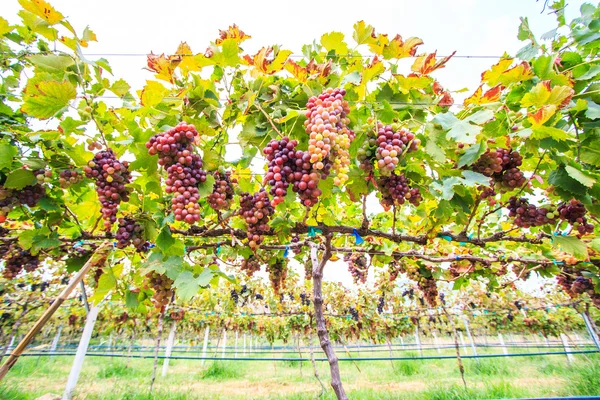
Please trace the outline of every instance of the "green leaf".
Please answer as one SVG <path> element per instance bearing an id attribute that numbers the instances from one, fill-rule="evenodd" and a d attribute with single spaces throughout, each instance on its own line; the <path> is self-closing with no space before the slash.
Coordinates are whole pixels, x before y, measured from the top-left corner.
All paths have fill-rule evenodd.
<path id="1" fill-rule="evenodd" d="M 177 289 L 176 294 L 183 302 L 188 301 L 194 297 L 200 290 L 200 286 L 197 279 L 195 278 L 193 273 L 189 271 L 182 271 L 178 276 L 173 285 Z"/>
<path id="2" fill-rule="evenodd" d="M 34 66 L 42 70 L 52 73 L 59 73 L 63 74 L 67 68 L 75 64 L 73 58 L 67 56 L 57 55 L 33 55 L 26 58 L 34 65 Z"/>
<path id="3" fill-rule="evenodd" d="M 125 302 L 127 307 L 133 309 L 137 308 L 138 307 L 140 303 L 138 299 L 138 293 L 133 292 L 129 290 L 127 290 L 125 296 Z"/>
<path id="4" fill-rule="evenodd" d="M 239 64 L 240 61 L 239 54 L 240 49 L 235 39 L 225 39 L 222 43 L 222 53 L 220 54 L 221 58 L 222 66 L 228 66 L 233 67 Z"/>
<path id="5" fill-rule="evenodd" d="M 581 147 L 581 161 L 586 162 L 584 163 L 592 164 L 596 166 L 600 166 L 600 140 L 596 140 L 589 143 L 589 146 L 585 145 Z"/>
<path id="6" fill-rule="evenodd" d="M 366 25 L 364 21 L 360 21 L 356 23 L 355 22 L 354 26 L 353 38 L 358 45 L 365 44 L 375 43 L 376 39 L 373 36 L 374 30 L 372 26 L 367 24 Z"/>
<path id="7" fill-rule="evenodd" d="M 587 99 L 587 110 L 585 113 L 586 117 L 587 117 L 593 120 L 600 118 L 600 105 L 597 104 L 591 100 Z"/>
<path id="8" fill-rule="evenodd" d="M 25 96 L 25 100 L 22 107 L 22 111 L 38 119 L 47 119 L 52 117 L 58 112 L 67 106 L 71 100 L 75 99 L 77 93 L 74 85 L 67 81 L 62 82 L 46 81 L 37 85 L 38 93 L 29 96 Z"/>
<path id="9" fill-rule="evenodd" d="M 476 124 L 482 124 L 494 118 L 494 112 L 490 110 L 481 110 L 469 116 L 464 119 L 465 121 L 472 122 Z"/>
<path id="10" fill-rule="evenodd" d="M 541 79 L 547 79 L 552 71 L 553 59 L 550 55 L 544 55 L 539 57 L 534 61 L 533 66 L 534 71 L 537 76 Z"/>
<path id="11" fill-rule="evenodd" d="M 8 168 L 12 165 L 13 159 L 18 153 L 17 147 L 5 142 L 0 143 L 0 169 Z"/>
<path id="12" fill-rule="evenodd" d="M 207 175 L 206 177 L 206 181 L 199 184 L 198 187 L 198 194 L 200 199 L 204 198 L 210 195 L 213 191 L 214 186 L 215 182 L 215 179 L 213 175 Z"/>
<path id="13" fill-rule="evenodd" d="M 579 259 L 587 259 L 588 255 L 587 248 L 585 244 L 580 240 L 573 236 L 555 236 L 552 241 L 554 245 L 560 247 L 562 251 L 570 254 Z"/>
<path id="14" fill-rule="evenodd" d="M 472 171 L 466 170 L 462 172 L 464 179 L 464 185 L 469 187 L 483 185 L 489 185 L 491 179 L 483 174 Z"/>
<path id="15" fill-rule="evenodd" d="M 458 166 L 459 168 L 473 164 L 485 151 L 485 146 L 482 146 L 481 143 L 478 143 L 469 147 L 464 153 L 461 157 L 458 162 Z"/>
<path id="16" fill-rule="evenodd" d="M 581 171 L 571 166 L 566 166 L 565 169 L 569 176 L 581 183 L 583 185 L 587 187 L 592 187 L 596 182 L 596 180 L 588 176 Z"/>
<path id="17" fill-rule="evenodd" d="M 585 196 L 587 193 L 586 187 L 576 180 L 570 177 L 563 166 L 557 168 L 550 172 L 548 179 L 548 183 L 568 192 L 576 197 L 581 196 Z"/>
<path id="18" fill-rule="evenodd" d="M 96 290 L 93 296 L 89 299 L 92 304 L 97 304 L 105 298 L 108 294 L 110 292 L 115 289 L 117 285 L 117 281 L 115 276 L 111 273 L 105 273 L 100 276 Z"/>
<path id="19" fill-rule="evenodd" d="M 125 80 L 121 79 L 120 79 L 116 81 L 111 85 L 110 90 L 115 94 L 120 97 L 122 97 L 126 94 L 127 94 L 131 87 L 130 86 Z"/>
<path id="20" fill-rule="evenodd" d="M 458 120 L 447 133 L 447 137 L 451 138 L 459 142 L 467 143 L 467 144 L 476 142 L 476 136 L 481 132 L 482 128 L 479 126 L 471 124 L 468 121 Z"/>
<path id="21" fill-rule="evenodd" d="M 17 189 L 19 190 L 24 188 L 26 186 L 34 184 L 35 178 L 32 171 L 23 169 L 18 169 L 9 173 L 5 182 L 4 185 L 6 188 Z"/>
<path id="22" fill-rule="evenodd" d="M 324 34 L 321 38 L 321 44 L 327 51 L 331 51 L 331 50 L 335 51 L 339 55 L 345 55 L 349 53 L 348 45 L 344 41 L 344 34 L 340 32 L 331 32 Z"/>
<path id="23" fill-rule="evenodd" d="M 176 241 L 172 236 L 169 226 L 164 226 L 161 231 L 156 240 L 156 245 L 163 253 L 167 253 L 170 247 L 174 245 Z"/>
<path id="24" fill-rule="evenodd" d="M 551 138 L 557 141 L 566 141 L 568 137 L 566 131 L 552 127 L 541 125 L 536 125 L 532 127 L 532 133 L 531 138 L 535 139 L 542 140 L 546 138 Z"/>
<path id="25" fill-rule="evenodd" d="M 438 182 L 433 182 L 430 187 L 435 191 L 440 193 L 442 199 L 447 200 L 451 200 L 454 196 L 455 192 L 454 191 L 454 186 L 459 184 L 464 181 L 458 177 L 449 177 L 443 179 L 443 185 Z"/>

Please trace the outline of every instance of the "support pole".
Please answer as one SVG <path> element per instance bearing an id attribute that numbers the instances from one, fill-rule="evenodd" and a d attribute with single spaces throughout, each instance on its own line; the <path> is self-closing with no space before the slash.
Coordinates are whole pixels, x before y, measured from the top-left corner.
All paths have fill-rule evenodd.
<path id="1" fill-rule="evenodd" d="M 87 296 L 87 294 L 85 289 L 85 285 L 83 280 L 81 280 L 80 283 L 80 287 L 82 295 L 82 298 L 85 310 L 86 310 L 86 314 L 90 312 L 90 308 Z"/>
<path id="2" fill-rule="evenodd" d="M 504 355 L 508 355 L 508 353 L 503 337 L 501 333 L 498 333 L 498 338 L 503 351 Z"/>
<path id="3" fill-rule="evenodd" d="M 567 358 L 568 363 L 571 364 L 574 362 L 574 358 L 573 354 L 570 354 L 571 350 L 566 337 L 563 332 L 560 335 L 561 341 L 562 341 Z"/>
<path id="4" fill-rule="evenodd" d="M 227 333 L 226 329 L 223 329 L 223 335 L 222 352 L 222 358 L 225 358 L 225 354 L 227 338 Z"/>
<path id="5" fill-rule="evenodd" d="M 238 354 L 238 335 L 239 333 L 237 329 L 235 332 L 235 349 L 234 358 L 237 358 Z"/>
<path id="6" fill-rule="evenodd" d="M 600 350 L 600 342 L 597 335 L 594 330 L 592 324 L 591 320 L 585 312 L 582 313 L 582 314 L 586 327 L 591 338 L 596 347 Z"/>
<path id="7" fill-rule="evenodd" d="M 104 265 L 110 249 L 112 249 L 112 245 L 107 242 L 100 245 L 92 256 L 53 302 L 29 331 L 13 351 L 9 358 L 6 360 L 0 369 L 0 383 L 17 361 L 26 348 L 33 340 L 56 311 L 68 297 L 74 289 L 92 267 Z"/>
<path id="8" fill-rule="evenodd" d="M 475 356 L 476 360 L 478 360 L 477 356 L 477 352 L 475 344 L 469 327 L 469 323 L 467 317 L 463 315 L 462 317 L 466 330 L 468 336 L 470 341 L 472 351 L 474 356 Z"/>
<path id="9" fill-rule="evenodd" d="M 465 354 L 468 354 L 468 348 L 464 339 L 464 337 L 462 331 L 458 331 L 459 338 L 464 351 L 465 351 Z"/>
<path id="10" fill-rule="evenodd" d="M 58 328 L 58 330 L 52 342 L 50 351 L 51 355 L 50 357 L 51 359 L 54 354 L 58 345 L 63 327 L 62 323 Z"/>
<path id="11" fill-rule="evenodd" d="M 423 353 L 420 340 L 418 324 L 415 327 L 415 340 L 417 347 L 418 350 L 421 356 L 423 356 Z"/>
<path id="12" fill-rule="evenodd" d="M 438 354 L 441 354 L 441 351 L 438 339 L 436 334 L 435 331 L 432 331 L 432 334 L 434 339 L 434 343 L 436 347 Z"/>
<path id="13" fill-rule="evenodd" d="M 210 328 L 208 325 L 205 330 L 204 343 L 203 342 L 202 357 L 201 366 L 203 366 L 204 365 L 206 360 L 205 360 L 207 352 L 207 350 L 209 335 Z"/>
<path id="14" fill-rule="evenodd" d="M 92 307 L 87 315 L 86 321 L 82 335 L 68 379 L 66 387 L 61 400 L 71 400 L 80 374 L 91 337 L 96 320 L 100 309 L 99 304 Z"/>
<path id="15" fill-rule="evenodd" d="M 245 356 L 246 352 L 246 337 L 247 337 L 246 333 L 244 333 L 243 338 L 243 353 Z"/>
<path id="16" fill-rule="evenodd" d="M 168 338 L 166 352 L 162 370 L 162 377 L 166 377 L 168 369 L 169 363 L 169 359 L 171 355 L 175 337 L 176 329 L 176 321 L 173 321 L 172 324 Z"/>

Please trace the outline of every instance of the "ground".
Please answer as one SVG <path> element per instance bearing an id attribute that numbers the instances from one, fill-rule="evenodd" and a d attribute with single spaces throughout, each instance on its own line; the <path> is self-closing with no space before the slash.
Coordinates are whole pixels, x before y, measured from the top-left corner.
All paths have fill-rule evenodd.
<path id="1" fill-rule="evenodd" d="M 537 357 L 464 359 L 467 388 L 463 386 L 455 359 L 384 361 L 341 362 L 341 371 L 345 387 L 351 399 L 461 399 L 488 398 L 549 397 L 573 395 L 600 395 L 600 357 L 596 354 L 585 355 L 577 354 L 573 365 L 569 365 L 564 355 Z M 276 363 L 272 361 L 207 361 L 203 367 L 200 360 L 171 360 L 167 377 L 161 377 L 162 359 L 159 363 L 153 394 L 148 394 L 153 364 L 152 358 L 95 357 L 87 356 L 76 391 L 76 399 L 118 400 L 165 399 L 174 400 L 195 399 L 315 399 L 322 389 L 314 376 L 311 362 L 286 361 Z M 16 364 L 0 387 L 0 400 L 32 400 L 47 393 L 62 394 L 73 360 L 73 356 L 58 356 L 51 359 L 47 357 L 24 357 Z M 326 362 L 317 362 L 318 372 L 326 387 L 325 399 L 335 399 L 328 383 L 328 366 Z M 443 350 L 442 354 L 453 355 L 453 349 Z M 401 356 L 417 356 L 412 351 Z M 369 353 L 361 353 L 362 358 Z M 430 355 L 438 354 L 432 350 Z"/>

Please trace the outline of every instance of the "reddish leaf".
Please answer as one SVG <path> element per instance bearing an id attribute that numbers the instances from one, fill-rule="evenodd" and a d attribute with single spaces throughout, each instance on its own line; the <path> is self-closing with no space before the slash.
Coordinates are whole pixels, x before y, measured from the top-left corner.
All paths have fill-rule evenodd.
<path id="1" fill-rule="evenodd" d="M 229 39 L 234 39 L 238 44 L 246 40 L 251 38 L 251 36 L 246 34 L 241 30 L 239 28 L 235 23 L 226 30 L 219 30 L 219 39 L 218 37 L 214 44 L 220 45 L 224 40 Z"/>
<path id="2" fill-rule="evenodd" d="M 439 59 L 436 58 L 436 52 L 431 53 L 426 55 L 420 56 L 416 59 L 411 70 L 422 75 L 426 75 L 430 74 L 436 70 L 444 67 L 444 66 L 456 52 L 456 51 L 449 56 Z"/>

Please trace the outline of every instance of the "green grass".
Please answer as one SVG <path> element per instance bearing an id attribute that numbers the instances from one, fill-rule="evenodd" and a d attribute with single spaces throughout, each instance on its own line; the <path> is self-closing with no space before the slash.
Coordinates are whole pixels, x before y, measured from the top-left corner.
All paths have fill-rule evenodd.
<path id="1" fill-rule="evenodd" d="M 28 398 L 26 394 L 21 392 L 16 388 L 4 386 L 0 386 L 0 399 L 9 400 L 28 400 Z"/>
<path id="2" fill-rule="evenodd" d="M 500 375 L 505 376 L 511 375 L 513 371 L 509 368 L 506 359 L 496 358 L 492 359 L 486 358 L 488 359 L 479 359 L 478 361 L 473 359 L 466 360 L 464 361 L 466 373 L 469 374 L 474 374 L 480 376 L 496 376 Z"/>
<path id="3" fill-rule="evenodd" d="M 111 364 L 103 366 L 100 368 L 97 374 L 98 378 L 122 377 L 124 377 L 135 374 L 131 368 L 127 368 L 126 364 L 117 363 Z"/>
<path id="4" fill-rule="evenodd" d="M 573 377 L 569 384 L 570 390 L 575 394 L 583 396 L 591 396 L 600 394 L 600 363 L 596 359 L 591 361 L 582 363 L 580 362 L 575 366 L 573 368 Z"/>
<path id="5" fill-rule="evenodd" d="M 202 379 L 213 379 L 217 380 L 234 379 L 239 377 L 240 373 L 232 362 L 224 362 L 217 361 L 210 363 L 208 368 L 201 375 Z"/>

